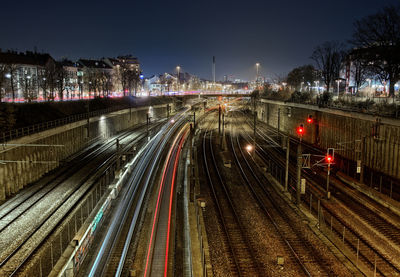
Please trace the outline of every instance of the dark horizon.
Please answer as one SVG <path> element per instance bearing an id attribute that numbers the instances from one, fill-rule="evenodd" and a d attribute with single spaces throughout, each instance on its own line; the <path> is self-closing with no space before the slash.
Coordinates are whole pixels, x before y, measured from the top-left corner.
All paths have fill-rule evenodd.
<path id="1" fill-rule="evenodd" d="M 232 75 L 236 78 L 254 80 L 256 61 L 261 64 L 260 75 L 268 78 L 287 73 L 294 67 L 312 63 L 310 57 L 314 47 L 326 41 L 333 40 L 346 41 L 352 36 L 354 20 L 376 12 L 384 6 L 397 3 L 397 0 L 365 1 L 360 0 L 352 1 L 339 0 L 323 2 L 314 0 L 303 2 L 291 0 L 269 2 L 257 0 L 247 2 L 231 1 L 220 1 L 216 3 L 211 1 L 193 2 L 177 1 L 173 2 L 153 1 L 150 6 L 143 1 L 106 1 L 72 1 L 56 3 L 50 1 L 21 1 L 17 3 L 9 1 L 3 4 L 3 21 L 1 49 L 5 50 L 12 49 L 23 52 L 35 49 L 50 53 L 56 60 L 65 57 L 70 59 L 112 57 L 120 55 L 131 54 L 138 57 L 146 76 L 168 72 L 174 72 L 176 65 L 181 65 L 182 71 L 195 74 L 202 78 L 211 79 L 212 57 L 216 55 L 216 79 L 221 80 L 224 75 Z"/>

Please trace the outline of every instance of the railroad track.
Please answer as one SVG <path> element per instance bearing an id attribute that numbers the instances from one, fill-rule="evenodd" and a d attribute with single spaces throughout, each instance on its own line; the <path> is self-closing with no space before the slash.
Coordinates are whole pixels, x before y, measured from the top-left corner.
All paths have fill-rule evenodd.
<path id="1" fill-rule="evenodd" d="M 212 145 L 212 131 L 206 130 L 203 137 L 203 159 L 209 184 L 211 189 L 215 204 L 221 221 L 225 236 L 226 242 L 229 246 L 231 257 L 231 272 L 240 276 L 262 276 L 261 269 L 257 263 L 254 251 L 251 246 L 246 235 L 244 227 L 241 222 L 235 207 L 230 196 L 228 189 L 223 181 L 217 166 Z M 207 136 L 209 134 L 208 144 L 207 142 Z"/>
<path id="2" fill-rule="evenodd" d="M 264 185 L 269 182 L 265 177 L 262 181 L 251 165 L 247 156 L 243 152 L 238 136 L 236 136 L 236 148 L 232 134 L 230 137 L 232 153 L 234 153 L 235 161 L 240 171 L 242 177 L 252 193 L 254 197 L 266 216 L 273 225 L 275 229 L 286 245 L 289 253 L 292 253 L 293 260 L 300 268 L 303 274 L 310 276 L 317 272 L 319 276 L 327 276 L 331 275 L 329 262 L 322 259 L 317 251 L 309 244 L 305 234 L 301 232 L 299 226 L 292 220 L 297 216 L 280 196 L 269 186 Z M 288 216 L 290 212 L 291 217 Z M 247 170 L 250 174 L 246 173 Z"/>
<path id="3" fill-rule="evenodd" d="M 57 187 L 68 179 L 85 165 L 95 161 L 95 159 L 101 160 L 107 153 L 109 151 L 115 146 L 114 140 L 110 140 L 110 142 L 102 145 L 98 145 L 102 142 L 98 143 L 79 154 L 61 169 L 56 172 L 54 176 L 44 177 L 47 180 L 29 190 L 27 193 L 21 193 L 22 196 L 13 198 L 0 207 L 1 208 L 0 215 L 0 233 L 28 211 L 32 207 L 43 199 Z M 128 130 L 123 132 L 116 137 L 122 141 L 132 135 L 131 134 L 132 130 Z M 143 126 L 136 128 L 138 132 L 145 127 Z M 138 136 L 135 140 L 142 138 Z"/>
<path id="4" fill-rule="evenodd" d="M 151 238 L 149 244 L 146 262 L 146 266 L 144 276 L 165 276 L 174 270 L 168 269 L 171 259 L 169 255 L 171 250 L 169 250 L 171 234 L 174 239 L 171 229 L 173 224 L 172 219 L 172 208 L 175 191 L 175 179 L 181 151 L 183 144 L 185 141 L 188 130 L 188 126 L 186 124 L 175 137 L 175 140 L 170 147 L 170 151 L 167 156 L 167 160 L 165 164 L 161 182 L 158 188 L 158 199 L 155 210 Z"/>
<path id="5" fill-rule="evenodd" d="M 149 143 L 137 160 L 137 163 L 126 185 L 126 192 L 117 207 L 115 213 L 112 217 L 111 223 L 104 238 L 101 243 L 100 251 L 96 255 L 95 259 L 87 276 L 120 276 L 126 273 L 130 269 L 126 267 L 126 262 L 135 238 L 133 235 L 138 229 L 138 219 L 143 211 L 145 198 L 155 177 L 155 170 L 159 163 L 163 152 L 171 135 L 179 125 L 178 120 L 175 120 L 176 124 L 166 124 L 156 136 Z"/>
<path id="6" fill-rule="evenodd" d="M 19 241 L 9 248 L 8 252 L 3 251 L 0 264 L 0 273 L 6 276 L 16 276 L 33 254 L 45 243 L 47 239 L 53 232 L 63 221 L 74 208 L 84 197 L 86 193 L 88 193 L 96 182 L 94 179 L 91 184 L 87 184 L 94 174 L 106 169 L 111 162 L 115 159 L 115 155 L 106 156 L 107 150 L 108 152 L 115 142 L 111 142 L 97 150 L 96 153 L 87 155 L 75 165 L 71 165 L 72 169 L 68 169 L 61 174 L 58 174 L 53 184 L 48 185 L 48 189 L 43 189 L 47 186 L 37 188 L 37 193 L 30 193 L 29 197 L 23 197 L 20 203 L 13 204 L 14 208 L 20 206 L 19 213 L 15 213 L 15 217 L 10 219 L 8 223 L 2 227 L 2 231 L 13 227 L 19 222 L 16 220 L 27 216 L 27 211 L 35 206 L 39 206 L 53 190 L 59 189 L 61 183 L 70 179 L 73 170 L 84 167 L 84 177 L 81 172 L 79 180 L 74 187 L 64 191 L 64 194 L 57 200 L 57 204 L 52 206 L 51 210 L 48 210 L 46 215 L 28 229 L 28 232 Z M 122 140 L 129 138 L 131 132 L 124 132 L 119 136 Z M 137 136 L 132 143 L 139 141 L 144 136 Z M 96 164 L 90 164 L 89 161 L 97 160 Z M 99 163 L 99 160 L 106 157 L 106 160 Z M 12 211 L 8 213 L 9 218 L 12 214 Z M 72 178 L 71 180 L 78 180 Z M 7 216 L 5 212 L 4 216 Z"/>
<path id="7" fill-rule="evenodd" d="M 357 253 L 359 258 L 358 263 L 363 263 L 372 272 L 376 272 L 377 276 L 396 276 L 400 275 L 400 270 L 391 262 L 391 258 L 384 255 L 377 247 L 373 245 L 374 243 L 364 238 L 363 234 L 358 233 L 353 227 L 343 220 L 343 215 L 333 209 L 336 207 L 331 207 L 328 202 L 322 200 L 321 204 L 325 209 L 325 215 L 322 220 L 327 226 L 331 226 L 331 219 L 326 215 L 332 216 L 332 232 L 340 242 L 341 239 L 356 257 Z M 361 207 L 361 205 L 356 206 L 354 199 L 346 198 L 345 192 L 335 195 L 345 206 L 363 218 L 379 231 L 382 230 L 384 235 L 389 239 L 398 239 L 393 237 L 391 224 L 387 222 L 372 212 Z M 302 174 L 307 180 L 309 185 L 309 190 L 306 190 L 306 195 L 302 198 L 308 207 L 310 204 L 310 194 L 314 199 L 323 199 L 326 193 L 321 184 L 325 185 L 326 179 L 319 174 L 315 174 L 307 170 L 303 170 Z M 257 145 L 258 149 L 257 152 L 262 160 L 267 164 L 272 162 L 280 168 L 280 172 L 284 172 L 285 164 L 283 158 L 283 152 L 278 149 L 272 148 L 267 148 Z M 294 166 L 290 166 L 289 171 L 290 179 L 296 181 L 296 170 Z M 317 200 L 311 203 L 311 207 L 316 215 L 318 212 Z M 290 191 L 294 196 L 296 192 L 296 187 L 291 187 Z M 264 140 L 266 135 L 261 132 L 257 132 Z M 343 227 L 345 228 L 347 235 L 343 237 Z M 307 147 L 312 151 L 318 151 L 313 147 Z M 291 164 L 295 163 L 295 159 L 291 159 Z M 362 253 L 356 249 L 364 249 Z M 294 138 L 291 142 L 298 143 Z"/>

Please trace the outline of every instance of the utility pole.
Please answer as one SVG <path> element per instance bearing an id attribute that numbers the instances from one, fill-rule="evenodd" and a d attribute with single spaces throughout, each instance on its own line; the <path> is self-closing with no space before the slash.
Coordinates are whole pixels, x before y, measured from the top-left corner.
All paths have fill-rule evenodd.
<path id="1" fill-rule="evenodd" d="M 299 143 L 297 149 L 297 170 L 296 197 L 296 205 L 298 206 L 300 205 L 301 187 L 301 172 L 303 159 L 302 156 L 302 138 L 304 134 L 304 126 L 305 125 L 301 124 L 297 127 L 297 133 L 299 137 Z"/>
<path id="2" fill-rule="evenodd" d="M 301 191 L 300 193 L 301 187 L 301 178 L 302 160 L 302 139 L 300 136 L 300 141 L 298 145 L 297 152 L 297 175 L 296 194 L 296 205 L 298 206 L 300 205 L 300 201 Z"/>
<path id="3" fill-rule="evenodd" d="M 364 168 L 365 152 L 365 144 L 366 138 L 364 135 L 361 141 L 361 155 L 360 164 L 360 183 L 364 184 Z"/>
<path id="4" fill-rule="evenodd" d="M 167 120 L 169 117 L 170 110 L 170 106 L 168 103 L 167 105 Z"/>
<path id="5" fill-rule="evenodd" d="M 225 125 L 224 120 L 224 113 L 222 113 L 222 132 L 224 135 L 224 123 Z"/>
<path id="6" fill-rule="evenodd" d="M 195 130 L 196 126 L 196 114 L 194 110 L 193 117 L 193 127 Z"/>
<path id="7" fill-rule="evenodd" d="M 121 169 L 120 168 L 120 145 L 118 137 L 116 140 L 116 144 L 117 160 L 117 170 Z"/>
<path id="8" fill-rule="evenodd" d="M 256 65 L 256 86 L 258 90 L 259 73 L 259 69 L 260 63 L 257 62 Z"/>
<path id="9" fill-rule="evenodd" d="M 149 120 L 150 122 L 149 117 L 149 113 L 146 113 L 146 120 L 147 132 L 147 136 L 149 132 Z"/>
<path id="10" fill-rule="evenodd" d="M 221 146 L 221 150 L 224 151 L 224 138 L 225 136 L 224 123 L 225 125 L 224 120 L 224 113 L 222 113 L 222 130 L 221 143 L 220 141 Z"/>
<path id="11" fill-rule="evenodd" d="M 87 107 L 87 137 L 89 140 L 90 136 L 90 110 L 89 105 L 90 99 L 88 99 L 86 107 Z"/>
<path id="12" fill-rule="evenodd" d="M 334 149 L 332 148 L 328 148 L 326 157 L 325 158 L 326 161 L 328 165 L 327 176 L 326 187 L 327 199 L 330 199 L 330 193 L 329 189 L 330 183 L 330 174 L 331 164 L 334 160 Z"/>
<path id="13" fill-rule="evenodd" d="M 178 66 L 176 67 L 177 71 L 177 89 L 179 93 L 180 87 L 180 66 Z"/>
<path id="14" fill-rule="evenodd" d="M 285 176 L 285 186 L 284 190 L 287 191 L 288 191 L 289 169 L 289 162 L 290 148 L 289 150 L 290 144 L 290 140 L 289 136 L 286 136 L 286 159 Z"/>
<path id="15" fill-rule="evenodd" d="M 328 162 L 327 178 L 326 185 L 327 199 L 330 199 L 330 193 L 329 189 L 330 179 L 330 162 Z"/>
<path id="16" fill-rule="evenodd" d="M 220 135 L 221 131 L 221 106 L 219 103 L 219 109 L 218 124 L 218 135 Z"/>
<path id="17" fill-rule="evenodd" d="M 278 116 L 277 129 L 278 135 L 279 137 L 280 129 L 280 108 L 278 108 Z"/>
<path id="18" fill-rule="evenodd" d="M 254 144 L 256 140 L 256 124 L 257 118 L 256 103 L 256 99 L 254 95 L 253 102 L 253 113 L 254 121 L 253 125 L 254 129 L 253 132 L 254 130 Z"/>
<path id="19" fill-rule="evenodd" d="M 216 60 L 214 55 L 213 58 L 213 65 L 212 69 L 213 77 L 213 88 L 215 91 L 215 87 L 216 77 L 215 78 L 216 72 L 215 66 Z"/>
<path id="20" fill-rule="evenodd" d="M 129 107 L 130 121 L 132 120 L 132 97 L 127 98 L 129 99 Z"/>

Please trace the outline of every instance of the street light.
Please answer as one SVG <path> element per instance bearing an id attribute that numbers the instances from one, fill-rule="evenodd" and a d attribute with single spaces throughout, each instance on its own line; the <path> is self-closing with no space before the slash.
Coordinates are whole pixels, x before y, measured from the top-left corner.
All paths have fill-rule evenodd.
<path id="1" fill-rule="evenodd" d="M 256 86 L 258 83 L 259 73 L 259 69 L 260 63 L 257 62 L 256 65 Z"/>
<path id="2" fill-rule="evenodd" d="M 250 154 L 253 149 L 253 146 L 250 144 L 246 146 L 246 151 Z"/>
<path id="3" fill-rule="evenodd" d="M 181 67 L 179 65 L 176 67 L 177 73 L 177 77 L 178 91 L 179 93 L 179 89 L 180 77 L 180 71 Z"/>
<path id="4" fill-rule="evenodd" d="M 339 97 L 339 92 L 340 84 L 342 80 L 340 79 L 338 79 L 336 80 L 337 84 L 337 93 Z"/>
<path id="5" fill-rule="evenodd" d="M 369 96 L 371 96 L 371 81 L 373 81 L 369 78 L 365 80 L 368 81 L 369 85 Z"/>
<path id="6" fill-rule="evenodd" d="M 314 82 L 316 85 L 316 87 L 319 95 L 319 81 L 314 81 Z"/>

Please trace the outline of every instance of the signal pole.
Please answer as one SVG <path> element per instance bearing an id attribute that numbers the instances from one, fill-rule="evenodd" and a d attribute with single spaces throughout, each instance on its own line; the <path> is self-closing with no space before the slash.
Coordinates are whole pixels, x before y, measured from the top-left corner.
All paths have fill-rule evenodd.
<path id="1" fill-rule="evenodd" d="M 328 162 L 328 166 L 327 177 L 326 181 L 327 179 L 326 185 L 327 199 L 330 199 L 329 182 L 330 184 L 330 162 Z"/>
<path id="2" fill-rule="evenodd" d="M 287 142 L 286 149 L 286 160 L 285 177 L 285 189 L 284 187 L 285 193 L 288 189 L 289 171 L 289 160 L 290 148 L 289 150 L 290 144 L 290 140 L 289 136 L 286 136 L 286 144 Z"/>
<path id="3" fill-rule="evenodd" d="M 216 71 L 215 66 L 216 60 L 214 55 L 213 58 L 213 64 L 212 68 L 213 78 L 213 88 L 215 91 L 215 87 L 216 77 L 215 79 Z"/>
<path id="4" fill-rule="evenodd" d="M 300 200 L 301 194 L 300 189 L 301 191 L 301 178 L 302 160 L 302 144 L 301 146 L 302 140 L 300 136 L 300 141 L 297 148 L 297 175 L 296 194 L 296 205 L 299 206 L 300 204 Z"/>
<path id="5" fill-rule="evenodd" d="M 219 109 L 218 124 L 218 133 L 220 136 L 221 128 L 221 106 L 219 103 Z"/>
<path id="6" fill-rule="evenodd" d="M 327 176 L 326 187 L 327 199 L 330 199 L 330 193 L 329 189 L 330 183 L 330 173 L 331 163 L 333 162 L 334 158 L 334 149 L 332 148 L 328 148 L 326 157 L 325 159 L 328 165 Z"/>
<path id="7" fill-rule="evenodd" d="M 300 125 L 297 129 L 297 133 L 299 137 L 299 142 L 297 150 L 297 175 L 296 194 L 296 205 L 298 206 L 300 205 L 301 189 L 301 179 L 302 159 L 302 137 L 304 133 L 304 126 L 305 125 L 301 124 Z"/>

